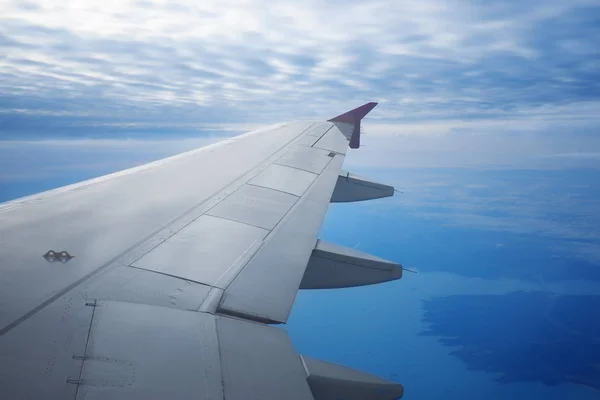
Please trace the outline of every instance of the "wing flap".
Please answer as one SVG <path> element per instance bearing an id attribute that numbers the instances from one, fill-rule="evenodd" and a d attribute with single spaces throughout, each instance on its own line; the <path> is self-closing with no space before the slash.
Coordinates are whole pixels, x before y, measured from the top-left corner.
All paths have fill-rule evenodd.
<path id="1" fill-rule="evenodd" d="M 131 264 L 131 266 L 212 286 L 221 287 L 220 282 L 224 274 L 266 237 L 270 230 L 244 223 L 205 214 Z"/>
<path id="2" fill-rule="evenodd" d="M 296 353 L 286 332 L 269 326 L 222 316 L 139 304 L 112 302 L 96 302 L 80 376 L 72 378 L 70 384 L 77 387 L 77 399 L 178 399 L 251 400 L 274 399 L 311 400 L 312 396 L 302 361 Z"/>
<path id="3" fill-rule="evenodd" d="M 227 289 L 219 311 L 225 313 L 244 316 L 248 318 L 276 323 L 286 322 L 313 248 L 343 161 L 343 156 L 337 155 L 331 158 L 331 162 L 277 228 L 273 231 L 264 244 Z"/>
<path id="4" fill-rule="evenodd" d="M 217 316 L 217 328 L 223 375 L 224 398 L 228 400 L 259 400 L 270 399 L 313 400 L 301 360 L 296 353 L 286 332 L 280 329 L 242 320 Z"/>
<path id="5" fill-rule="evenodd" d="M 223 399 L 219 349 L 215 319 L 213 315 L 141 304 L 114 302 L 96 302 L 94 313 L 80 377 L 72 383 L 78 386 L 77 399 L 148 399 L 152 398 L 187 399 L 194 398 Z"/>

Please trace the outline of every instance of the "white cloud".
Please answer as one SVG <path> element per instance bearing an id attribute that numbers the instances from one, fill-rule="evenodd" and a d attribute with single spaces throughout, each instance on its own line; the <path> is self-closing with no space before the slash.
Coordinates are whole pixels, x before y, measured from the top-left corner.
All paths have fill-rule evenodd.
<path id="1" fill-rule="evenodd" d="M 531 26 L 564 15 L 590 2 L 544 2 L 526 9 L 521 6 L 447 0 L 350 2 L 321 2 L 310 0 L 290 0 L 269 4 L 253 0 L 195 1 L 82 1 L 75 3 L 53 0 L 31 2 L 26 5 L 16 0 L 3 2 L 0 33 L 16 43 L 1 61 L 0 85 L 8 93 L 18 94 L 41 87 L 47 97 L 53 89 L 63 96 L 87 96 L 80 87 L 97 90 L 95 98 L 129 103 L 145 103 L 149 106 L 217 106 L 226 103 L 231 107 L 266 113 L 265 120 L 293 116 L 307 101 L 329 113 L 343 100 L 354 105 L 358 101 L 386 98 L 391 109 L 409 98 L 431 97 L 431 101 L 419 100 L 415 103 L 426 113 L 435 111 L 435 105 L 448 106 L 453 99 L 464 94 L 453 77 L 438 79 L 449 68 L 461 70 L 473 64 L 478 71 L 503 70 L 504 57 L 515 57 L 525 62 L 534 62 L 541 52 L 531 40 Z M 389 86 L 381 86 L 381 80 L 394 81 L 406 90 L 402 93 L 389 93 Z M 425 92 L 413 81 L 417 77 L 430 82 L 440 82 L 439 88 L 429 86 Z M 471 97 L 478 103 L 484 101 L 487 94 L 481 87 L 475 87 Z M 497 67 L 481 65 L 492 59 L 501 60 Z M 565 38 L 566 47 L 575 48 L 573 38 Z M 345 85 L 345 91 L 330 87 L 338 84 Z M 461 107 L 449 107 L 455 112 Z"/>
<path id="2" fill-rule="evenodd" d="M 348 165 L 355 167 L 382 168 L 413 167 L 488 167 L 511 168 L 548 168 L 585 167 L 600 168 L 600 137 L 599 132 L 600 116 L 597 112 L 600 108 L 600 102 L 579 102 L 561 106 L 544 106 L 524 108 L 510 112 L 494 112 L 486 118 L 465 120 L 449 118 L 448 114 L 440 113 L 437 119 L 387 123 L 371 118 L 362 124 L 364 133 L 359 151 L 351 151 L 347 158 Z M 386 110 L 382 109 L 378 114 L 384 114 L 382 118 L 386 119 Z"/>
<path id="3" fill-rule="evenodd" d="M 235 131 L 294 118 L 327 118 L 367 101 L 378 100 L 381 104 L 364 123 L 364 149 L 349 161 L 362 165 L 515 165 L 556 165 L 556 159 L 581 160 L 590 165 L 595 157 L 549 157 L 556 154 L 599 153 L 598 141 L 588 133 L 599 124 L 598 110 L 594 32 L 599 31 L 587 18 L 597 1 L 484 2 L 449 0 L 348 2 L 305 0 L 287 0 L 268 4 L 255 0 L 193 1 L 129 1 L 121 0 L 65 2 L 57 0 L 31 1 L 4 0 L 0 17 L 0 45 L 7 49 L 0 61 L 0 123 L 11 129 L 23 121 L 42 121 L 35 126 L 74 126 L 219 130 Z M 0 136 L 9 134 L 1 127 Z M 574 133 L 577 141 L 567 140 Z"/>
<path id="4" fill-rule="evenodd" d="M 179 152 L 205 146 L 219 141 L 225 139 L 225 137 L 219 136 L 208 137 L 188 138 L 178 138 L 173 140 L 163 139 L 141 139 L 88 139 L 84 138 L 72 139 L 58 139 L 24 140 L 0 141 L 0 150 L 20 149 L 25 151 L 39 149 L 37 150 L 58 151 L 64 150 L 69 151 L 78 148 L 87 149 L 85 150 L 101 149 L 104 151 L 115 151 L 123 149 L 135 149 L 141 151 L 154 151 L 163 148 L 169 149 L 167 153 Z"/>

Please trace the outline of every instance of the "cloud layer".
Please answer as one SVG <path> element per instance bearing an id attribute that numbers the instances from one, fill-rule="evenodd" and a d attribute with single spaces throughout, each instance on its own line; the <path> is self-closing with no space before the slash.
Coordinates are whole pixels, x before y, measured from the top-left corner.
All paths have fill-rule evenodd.
<path id="1" fill-rule="evenodd" d="M 467 129 L 479 132 L 507 132 L 506 121 L 519 132 L 542 132 L 547 126 L 556 130 L 556 120 L 566 128 L 594 129 L 600 121 L 593 110 L 600 108 L 600 29 L 597 22 L 600 4 L 597 0 L 514 2 L 454 1 L 439 0 L 350 2 L 301 0 L 266 3 L 254 0 L 194 1 L 125 1 L 81 2 L 4 0 L 0 19 L 0 125 L 3 138 L 27 135 L 55 134 L 55 128 L 107 125 L 142 126 L 157 124 L 173 127 L 191 126 L 202 129 L 210 123 L 268 123 L 293 118 L 318 118 L 331 116 L 366 101 L 375 100 L 381 103 L 369 122 L 373 135 L 451 133 Z"/>

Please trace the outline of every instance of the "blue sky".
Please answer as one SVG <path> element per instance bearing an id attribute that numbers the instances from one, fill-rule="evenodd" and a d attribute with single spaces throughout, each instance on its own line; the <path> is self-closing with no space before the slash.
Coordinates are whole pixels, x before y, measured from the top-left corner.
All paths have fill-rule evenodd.
<path id="1" fill-rule="evenodd" d="M 505 1 L 390 1 L 354 2 L 295 0 L 268 4 L 253 0 L 208 2 L 126 1 L 78 2 L 4 0 L 0 20 L 0 139 L 29 140 L 52 137 L 128 138 L 151 134 L 162 139 L 193 135 L 200 131 L 227 135 L 263 124 L 289 119 L 329 117 L 369 100 L 382 103 L 370 117 L 364 144 L 375 151 L 362 153 L 362 162 L 390 166 L 465 166 L 480 165 L 541 167 L 596 166 L 600 160 L 600 139 L 598 135 L 600 83 L 600 2 L 596 0 L 509 2 Z"/>

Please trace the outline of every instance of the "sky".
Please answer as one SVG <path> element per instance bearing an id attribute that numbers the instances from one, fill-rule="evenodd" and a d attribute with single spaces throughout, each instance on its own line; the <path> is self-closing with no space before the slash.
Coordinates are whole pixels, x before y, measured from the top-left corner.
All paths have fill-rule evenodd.
<path id="1" fill-rule="evenodd" d="M 396 282 L 354 289 L 299 292 L 287 329 L 299 353 L 355 367 L 405 384 L 407 399 L 448 398 L 594 399 L 600 389 L 600 328 L 590 310 L 600 310 L 600 187 L 597 182 L 600 157 L 600 0 L 544 1 L 314 1 L 310 0 L 256 1 L 24 1 L 0 0 L 0 202 L 113 172 L 189 150 L 275 122 L 329 118 L 369 101 L 380 102 L 364 121 L 360 150 L 349 151 L 343 168 L 398 188 L 394 198 L 353 204 L 332 204 L 319 237 L 398 262 L 415 272 Z"/>
<path id="2" fill-rule="evenodd" d="M 27 141 L 48 138 L 138 138 L 150 134 L 165 139 L 203 134 L 229 135 L 281 120 L 331 117 L 370 100 L 381 104 L 369 117 L 364 144 L 373 149 L 362 154 L 363 163 L 385 166 L 479 166 L 550 168 L 598 165 L 600 154 L 599 118 L 600 74 L 600 4 L 599 0 L 549 1 L 326 1 L 293 0 L 274 4 L 257 1 L 124 1 L 82 2 L 1 0 L 0 7 L 0 140 Z"/>

